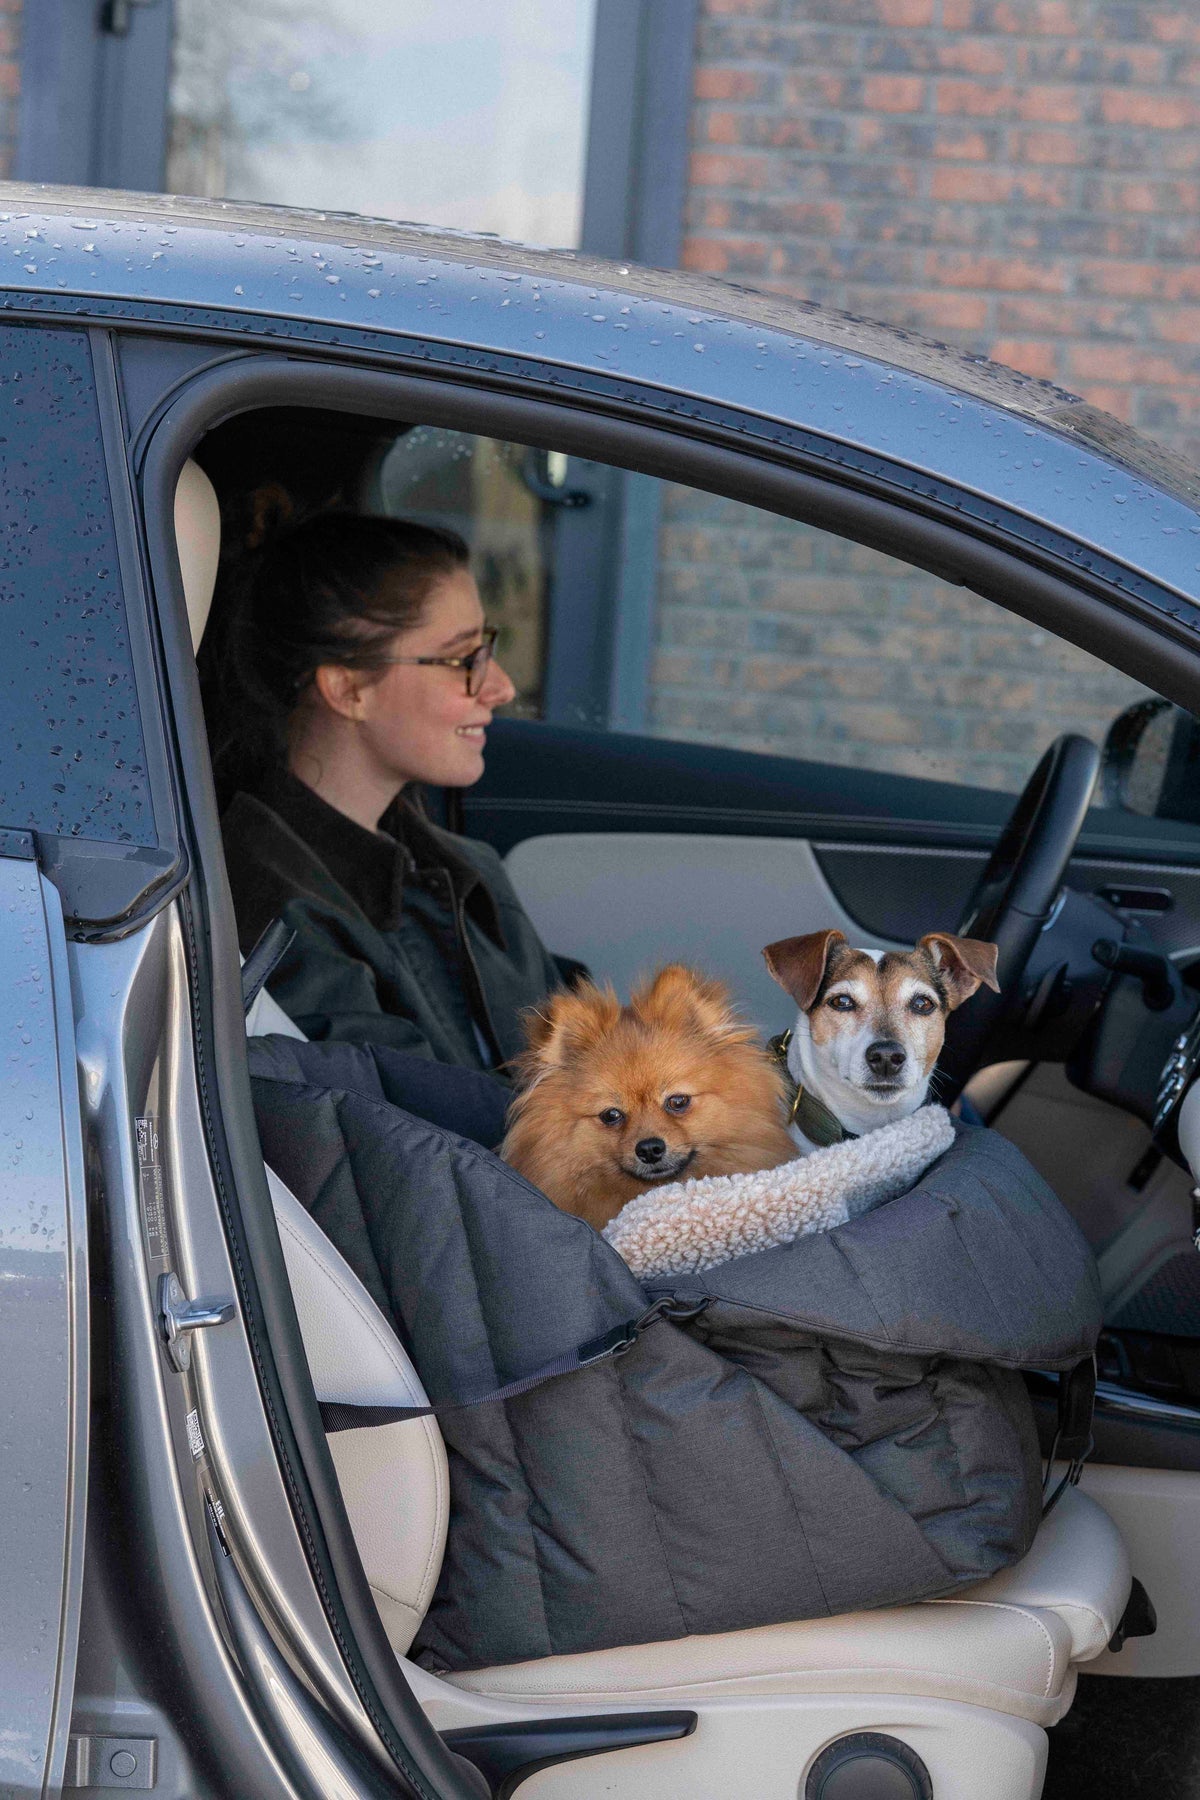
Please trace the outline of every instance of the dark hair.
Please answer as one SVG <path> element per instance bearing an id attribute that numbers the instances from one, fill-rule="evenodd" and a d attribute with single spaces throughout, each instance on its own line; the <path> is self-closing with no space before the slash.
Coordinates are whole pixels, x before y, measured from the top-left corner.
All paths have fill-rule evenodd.
<path id="1" fill-rule="evenodd" d="M 285 761 L 291 716 L 320 666 L 331 663 L 362 670 L 382 669 L 391 639 L 420 622 L 431 588 L 469 563 L 467 542 L 451 530 L 389 518 L 342 513 L 318 515 L 272 539 L 241 572 L 240 593 L 231 599 L 220 640 L 204 646 L 202 676 L 219 796 L 223 803 L 258 774 Z"/>

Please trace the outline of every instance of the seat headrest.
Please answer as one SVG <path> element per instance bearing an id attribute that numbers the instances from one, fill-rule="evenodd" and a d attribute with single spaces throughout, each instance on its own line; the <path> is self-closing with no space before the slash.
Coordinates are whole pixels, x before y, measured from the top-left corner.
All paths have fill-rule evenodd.
<path id="1" fill-rule="evenodd" d="M 194 460 L 188 459 L 182 467 L 175 492 L 174 517 L 178 555 L 194 651 L 199 648 L 208 618 L 214 591 L 220 548 L 220 512 L 216 491 L 210 479 Z"/>

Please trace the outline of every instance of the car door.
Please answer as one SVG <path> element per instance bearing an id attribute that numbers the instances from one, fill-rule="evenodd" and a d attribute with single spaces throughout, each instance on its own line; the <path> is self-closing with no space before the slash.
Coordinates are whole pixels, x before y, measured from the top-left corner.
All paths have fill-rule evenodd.
<path id="1" fill-rule="evenodd" d="M 0 1553 L 5 1575 L 0 1621 L 0 1787 L 13 1793 L 52 1792 L 87 1775 L 70 1732 L 81 1622 L 92 1405 L 90 1266 L 79 1067 L 90 1060 L 85 1034 L 76 1030 L 70 938 L 85 931 L 82 915 L 136 889 L 159 849 L 150 842 L 145 745 L 138 718 L 103 465 L 91 353 L 85 334 L 5 325 L 0 331 L 0 528 L 5 546 L 0 604 L 0 1240 Z"/>

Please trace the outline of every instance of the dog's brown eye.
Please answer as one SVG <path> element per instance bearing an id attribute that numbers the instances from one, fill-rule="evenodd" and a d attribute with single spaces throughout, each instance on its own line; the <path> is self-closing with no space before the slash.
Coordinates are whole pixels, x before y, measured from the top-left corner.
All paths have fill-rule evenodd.
<path id="1" fill-rule="evenodd" d="M 685 1111 L 691 1105 L 691 1096 L 684 1094 L 673 1094 L 664 1099 L 664 1108 L 669 1112 L 677 1114 Z"/>
<path id="2" fill-rule="evenodd" d="M 935 1011 L 935 1002 L 927 995 L 916 995 L 909 1001 L 909 1010 L 918 1014 L 927 1015 Z"/>
<path id="3" fill-rule="evenodd" d="M 615 1107 L 611 1107 L 602 1111 L 599 1115 L 600 1122 L 607 1126 L 616 1128 L 624 1124 L 627 1116 L 619 1109 Z"/>
<path id="4" fill-rule="evenodd" d="M 856 1002 L 849 993 L 840 993 L 829 998 L 826 1003 L 830 1009 L 845 1012 L 856 1010 Z"/>

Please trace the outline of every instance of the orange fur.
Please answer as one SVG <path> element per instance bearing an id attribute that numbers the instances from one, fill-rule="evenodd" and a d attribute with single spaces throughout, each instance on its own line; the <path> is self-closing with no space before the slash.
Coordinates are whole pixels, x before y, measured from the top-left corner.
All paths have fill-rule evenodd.
<path id="1" fill-rule="evenodd" d="M 789 1160 L 796 1152 L 784 1122 L 784 1086 L 779 1071 L 758 1043 L 754 1031 L 736 1016 L 724 986 L 680 965 L 668 965 L 637 989 L 624 1007 L 611 989 L 584 984 L 572 992 L 557 994 L 526 1016 L 528 1047 L 516 1064 L 518 1085 L 500 1155 L 562 1208 L 601 1230 L 633 1196 L 666 1181 L 756 1171 Z M 662 1143 L 662 1175 L 647 1172 L 638 1144 Z M 622 1123 L 604 1123 L 601 1115 L 616 1109 Z"/>

